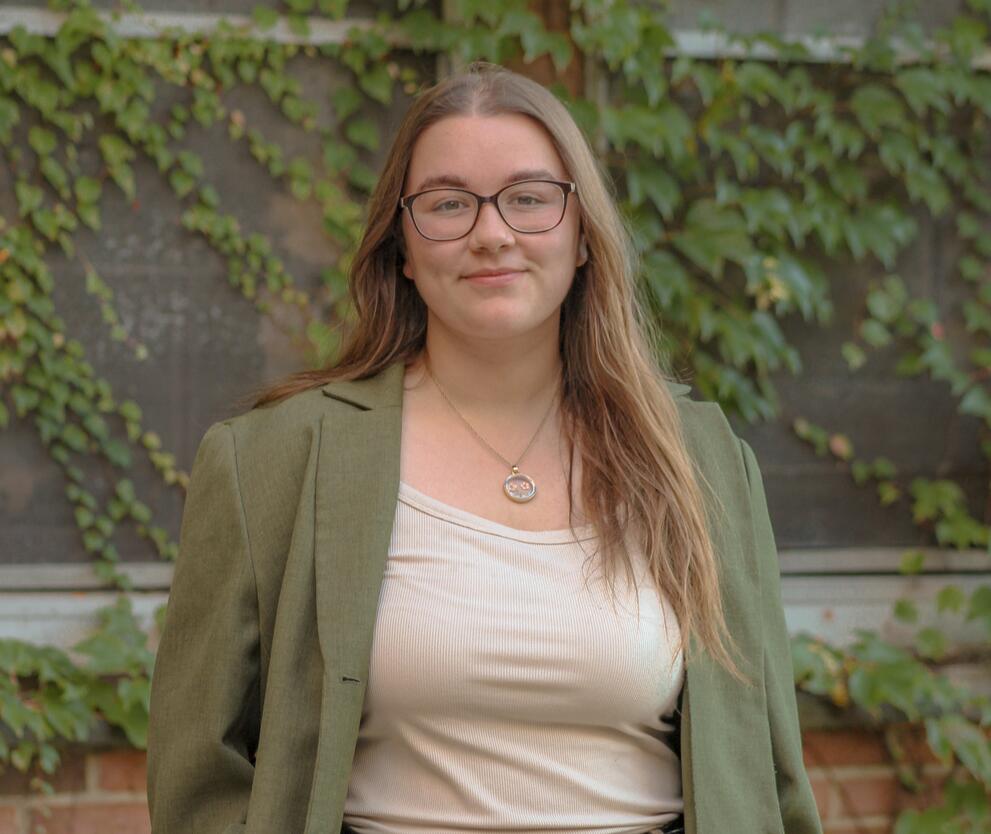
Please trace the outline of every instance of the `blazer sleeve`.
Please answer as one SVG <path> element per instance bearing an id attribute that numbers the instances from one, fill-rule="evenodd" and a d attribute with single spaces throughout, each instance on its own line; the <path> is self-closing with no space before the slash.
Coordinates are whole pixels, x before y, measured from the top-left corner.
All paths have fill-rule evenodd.
<path id="1" fill-rule="evenodd" d="M 822 828 L 820 817 L 804 765 L 790 639 L 787 631 L 781 597 L 779 561 L 761 474 L 754 452 L 747 442 L 739 438 L 750 490 L 751 505 L 761 576 L 764 682 L 778 799 L 785 834 L 821 834 Z"/>
<path id="2" fill-rule="evenodd" d="M 239 491 L 233 429 L 224 423 L 214 423 L 203 436 L 192 467 L 180 531 L 179 550 L 151 684 L 147 761 L 147 795 L 153 834 L 232 834 L 243 831 L 254 774 L 253 757 L 257 744 L 259 717 L 259 631 L 257 596 L 244 512 Z"/>

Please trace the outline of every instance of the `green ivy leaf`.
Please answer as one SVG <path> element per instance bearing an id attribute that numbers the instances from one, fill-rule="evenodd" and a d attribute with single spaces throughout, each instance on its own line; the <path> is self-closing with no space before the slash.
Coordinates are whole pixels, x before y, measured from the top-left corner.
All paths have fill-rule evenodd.
<path id="1" fill-rule="evenodd" d="M 273 27 L 279 21 L 279 15 L 277 11 L 267 6 L 257 5 L 252 10 L 251 16 L 257 28 L 264 31 Z"/>
<path id="2" fill-rule="evenodd" d="M 131 516 L 137 521 L 142 524 L 146 524 L 151 521 L 152 515 L 149 507 L 143 503 L 136 500 L 131 506 L 130 509 Z"/>
<path id="3" fill-rule="evenodd" d="M 108 168 L 111 177 L 125 195 L 130 199 L 134 198 L 136 191 L 135 181 L 132 168 L 128 165 L 121 165 Z"/>
<path id="4" fill-rule="evenodd" d="M 367 72 L 358 77 L 359 85 L 370 97 L 384 105 L 391 104 L 393 97 L 394 82 L 389 72 L 388 65 L 384 63 L 379 63 L 370 68 Z"/>
<path id="5" fill-rule="evenodd" d="M 953 585 L 948 585 L 941 589 L 937 595 L 936 604 L 938 613 L 948 612 L 961 612 L 965 604 L 966 600 L 965 594 L 959 586 Z"/>
<path id="6" fill-rule="evenodd" d="M 128 508 L 135 500 L 135 492 L 133 483 L 128 479 L 122 479 L 117 483 L 116 492 L 118 497 Z"/>
<path id="7" fill-rule="evenodd" d="M 857 87 L 850 100 L 850 107 L 869 136 L 877 138 L 884 127 L 903 128 L 905 123 L 905 114 L 903 105 L 896 95 L 889 89 L 876 83 L 867 83 Z"/>
<path id="8" fill-rule="evenodd" d="M 895 617 L 904 622 L 913 623 L 917 621 L 918 617 L 918 611 L 917 607 L 913 601 L 906 598 L 901 598 L 896 601 L 893 612 Z"/>
<path id="9" fill-rule="evenodd" d="M 102 134 L 97 142 L 105 162 L 111 168 L 121 167 L 134 158 L 136 152 L 131 145 L 115 134 Z"/>
<path id="10" fill-rule="evenodd" d="M 983 585 L 975 589 L 970 598 L 969 607 L 966 616 L 966 620 L 983 619 L 991 626 L 991 586 Z"/>
<path id="11" fill-rule="evenodd" d="M 31 147 L 40 158 L 49 156 L 55 151 L 57 144 L 55 134 L 50 130 L 37 126 L 32 126 L 28 133 L 28 142 Z"/>
<path id="12" fill-rule="evenodd" d="M 312 33 L 309 25 L 308 19 L 302 15 L 290 14 L 286 19 L 290 31 L 302 38 L 307 38 Z"/>
<path id="13" fill-rule="evenodd" d="M 984 385 L 978 384 L 967 390 L 958 407 L 958 411 L 963 414 L 968 414 L 981 417 L 991 426 L 991 394 Z"/>
<path id="14" fill-rule="evenodd" d="M 648 196 L 667 221 L 673 220 L 675 209 L 681 201 L 681 190 L 676 180 L 655 162 L 646 164 L 633 163 L 626 170 L 627 185 L 633 206 L 640 206 Z"/>
<path id="15" fill-rule="evenodd" d="M 332 172 L 342 171 L 346 170 L 357 161 L 357 154 L 353 147 L 343 142 L 339 142 L 327 141 L 323 147 L 323 159 L 325 167 Z"/>
<path id="16" fill-rule="evenodd" d="M 89 528 L 94 522 L 94 516 L 88 509 L 81 507 L 77 507 L 75 510 L 75 518 L 77 526 L 81 529 Z"/>
<path id="17" fill-rule="evenodd" d="M 40 187 L 32 186 L 22 180 L 18 180 L 15 184 L 15 194 L 19 208 L 19 215 L 23 217 L 36 211 L 42 204 L 44 197 L 44 192 Z"/>
<path id="18" fill-rule="evenodd" d="M 943 743 L 942 749 L 951 748 L 961 762 L 978 778 L 986 785 L 991 785 L 991 746 L 981 728 L 961 715 L 952 714 L 942 716 L 935 720 L 939 725 L 939 735 Z"/>
<path id="19" fill-rule="evenodd" d="M 900 573 L 904 575 L 914 575 L 920 573 L 924 565 L 925 555 L 922 551 L 915 550 L 905 552 L 901 558 L 899 569 Z"/>
<path id="20" fill-rule="evenodd" d="M 0 143 L 6 144 L 10 144 L 13 128 L 19 124 L 20 120 L 20 114 L 17 102 L 0 94 Z"/>
<path id="21" fill-rule="evenodd" d="M 345 131 L 346 136 L 352 143 L 371 151 L 378 150 L 380 141 L 379 128 L 375 122 L 367 118 L 359 117 L 348 122 Z"/>
<path id="22" fill-rule="evenodd" d="M 935 529 L 937 540 L 942 546 L 952 546 L 958 549 L 989 545 L 988 527 L 970 516 L 964 511 L 957 511 L 948 514 L 936 524 Z"/>
<path id="23" fill-rule="evenodd" d="M 861 324 L 859 328 L 859 335 L 870 345 L 875 348 L 887 345 L 891 340 L 891 335 L 889 330 L 883 323 L 873 319 L 865 319 Z"/>
<path id="24" fill-rule="evenodd" d="M 362 99 L 361 95 L 353 85 L 346 84 L 333 91 L 330 97 L 338 121 L 344 121 L 359 109 L 362 103 Z"/>
<path id="25" fill-rule="evenodd" d="M 973 333 L 982 332 L 991 336 L 991 310 L 970 299 L 963 301 L 963 309 L 965 321 L 965 328 L 968 333 Z"/>
<path id="26" fill-rule="evenodd" d="M 908 69 L 897 72 L 893 78 L 895 85 L 903 95 L 916 115 L 924 116 L 928 108 L 932 108 L 944 113 L 948 113 L 950 108 L 949 100 L 946 94 L 942 73 L 927 67 L 913 67 Z"/>
<path id="27" fill-rule="evenodd" d="M 347 174 L 348 182 L 357 189 L 366 193 L 371 193 L 377 181 L 377 175 L 370 167 L 360 162 L 356 162 L 348 169 Z M 353 238 L 354 234 L 349 237 Z"/>
<path id="28" fill-rule="evenodd" d="M 71 450 L 81 453 L 86 452 L 88 448 L 89 442 L 87 436 L 80 427 L 74 424 L 67 424 L 61 432 L 61 439 Z"/>
<path id="29" fill-rule="evenodd" d="M 177 169 L 172 171 L 169 177 L 170 184 L 178 197 L 182 198 L 191 192 L 196 185 L 196 180 L 185 172 Z"/>
<path id="30" fill-rule="evenodd" d="M 931 627 L 926 627 L 918 631 L 915 637 L 915 646 L 920 655 L 926 658 L 937 660 L 945 655 L 947 647 L 947 641 L 945 635 L 938 629 Z"/>
<path id="31" fill-rule="evenodd" d="M 901 278 L 896 275 L 890 275 L 885 278 L 881 286 L 873 286 L 866 297 L 866 304 L 871 316 L 886 324 L 892 323 L 901 313 L 907 300 L 907 291 Z"/>
<path id="32" fill-rule="evenodd" d="M 897 469 L 893 463 L 889 459 L 882 457 L 876 457 L 871 464 L 875 476 L 879 478 L 894 478 L 897 474 Z"/>
<path id="33" fill-rule="evenodd" d="M 851 371 L 855 371 L 861 367 L 866 363 L 866 353 L 856 343 L 847 341 L 841 347 L 841 354 L 847 363 L 848 367 Z"/>
<path id="34" fill-rule="evenodd" d="M 95 203 L 99 200 L 102 190 L 102 185 L 99 180 L 92 177 L 85 176 L 81 176 L 74 182 L 74 189 L 76 197 L 79 203 L 84 204 L 91 204 Z"/>
<path id="35" fill-rule="evenodd" d="M 751 239 L 747 233 L 744 220 L 736 210 L 719 207 L 712 199 L 704 198 L 693 203 L 686 216 L 684 229 L 673 236 L 673 243 L 683 254 L 707 272 L 716 277 L 721 277 L 726 260 L 740 261 L 750 255 L 753 250 Z"/>
<path id="36" fill-rule="evenodd" d="M 204 166 L 202 158 L 197 154 L 187 151 L 181 151 L 175 156 L 183 170 L 193 177 L 198 178 L 202 177 L 204 172 Z"/>
<path id="37" fill-rule="evenodd" d="M 334 20 L 343 20 L 346 14 L 348 5 L 348 0 L 318 0 L 318 6 L 320 11 Z"/>

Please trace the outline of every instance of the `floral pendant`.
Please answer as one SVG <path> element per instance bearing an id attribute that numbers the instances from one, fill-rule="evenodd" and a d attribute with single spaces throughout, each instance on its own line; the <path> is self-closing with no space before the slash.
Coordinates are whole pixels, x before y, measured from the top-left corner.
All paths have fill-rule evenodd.
<path id="1" fill-rule="evenodd" d="M 519 503 L 525 503 L 533 499 L 536 494 L 536 485 L 532 478 L 524 474 L 520 473 L 518 466 L 512 466 L 512 473 L 504 480 L 504 491 L 508 498 L 513 501 Z"/>

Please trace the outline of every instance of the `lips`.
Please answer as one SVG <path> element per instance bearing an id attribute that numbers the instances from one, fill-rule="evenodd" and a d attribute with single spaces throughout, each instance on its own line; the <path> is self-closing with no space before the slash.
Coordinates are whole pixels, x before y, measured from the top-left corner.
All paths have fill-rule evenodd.
<path id="1" fill-rule="evenodd" d="M 505 271 L 483 270 L 464 276 L 464 280 L 471 286 L 478 287 L 483 287 L 491 289 L 506 287 L 515 284 L 516 280 L 520 280 L 525 270 L 513 271 Z"/>
<path id="2" fill-rule="evenodd" d="M 469 278 L 487 277 L 511 274 L 524 271 L 521 268 L 506 267 L 508 268 L 495 268 L 481 269 L 467 274 L 462 277 Z"/>

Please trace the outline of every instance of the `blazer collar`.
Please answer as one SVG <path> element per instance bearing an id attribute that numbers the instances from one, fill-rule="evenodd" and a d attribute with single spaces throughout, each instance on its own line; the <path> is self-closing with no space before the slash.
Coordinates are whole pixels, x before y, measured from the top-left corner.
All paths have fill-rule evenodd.
<path id="1" fill-rule="evenodd" d="M 396 361 L 374 376 L 359 380 L 335 381 L 325 384 L 321 389 L 325 395 L 353 405 L 363 410 L 370 410 L 382 407 L 397 407 L 402 405 L 403 381 L 405 368 L 403 362 Z"/>

